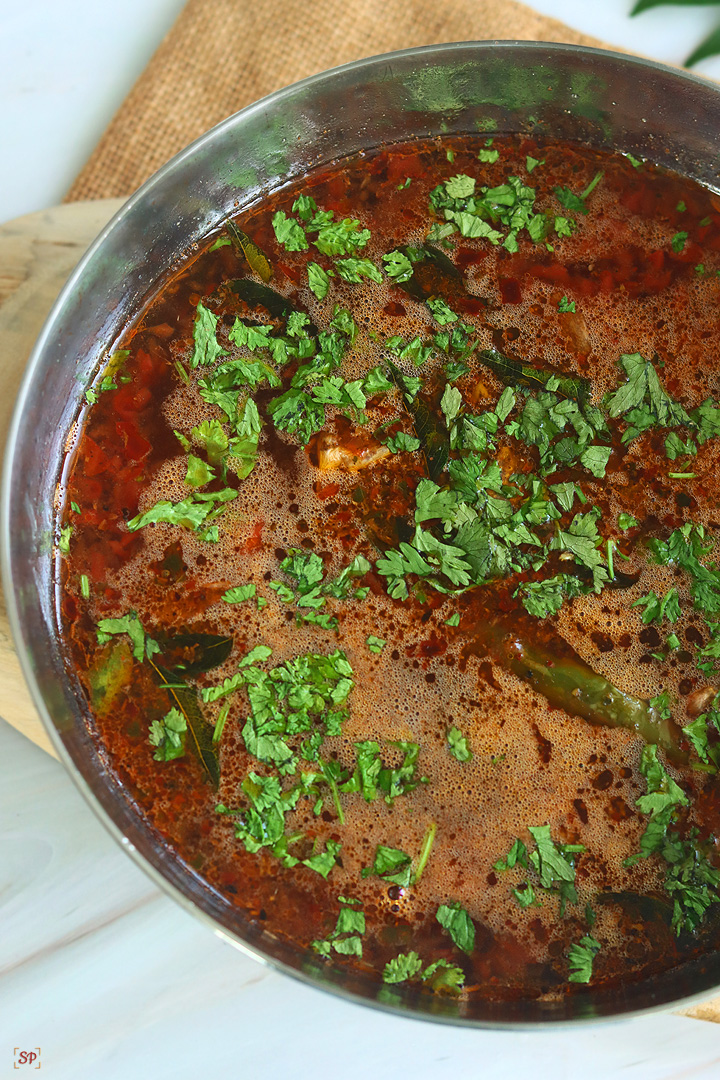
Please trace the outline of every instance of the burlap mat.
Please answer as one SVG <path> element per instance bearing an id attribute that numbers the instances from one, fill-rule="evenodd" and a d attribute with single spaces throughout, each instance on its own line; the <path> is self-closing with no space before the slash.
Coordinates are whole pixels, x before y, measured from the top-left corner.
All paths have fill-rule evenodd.
<path id="1" fill-rule="evenodd" d="M 92 156 L 67 195 L 66 201 L 128 196 L 174 154 L 224 118 L 261 97 L 306 76 L 352 60 L 400 48 L 452 41 L 488 39 L 537 40 L 599 46 L 603 44 L 510 0 L 268 0 L 190 0 L 111 123 Z"/>

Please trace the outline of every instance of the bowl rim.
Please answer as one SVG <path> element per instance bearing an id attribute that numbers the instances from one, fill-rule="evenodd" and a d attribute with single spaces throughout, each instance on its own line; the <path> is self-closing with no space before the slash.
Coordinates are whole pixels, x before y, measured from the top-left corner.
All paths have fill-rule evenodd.
<path id="1" fill-rule="evenodd" d="M 700 991 L 680 998 L 609 1014 L 571 1018 L 540 1017 L 527 1021 L 473 1018 L 420 1011 L 363 996 L 336 983 L 327 984 L 248 943 L 230 929 L 218 925 L 215 919 L 168 879 L 133 844 L 97 798 L 61 739 L 38 683 L 26 646 L 13 578 L 12 533 L 10 514 L 11 488 L 15 451 L 28 399 L 48 343 L 53 339 L 61 312 L 82 279 L 86 269 L 110 235 L 165 179 L 167 175 L 208 143 L 246 118 L 282 105 L 287 98 L 341 74 L 357 73 L 396 59 L 440 57 L 462 49 L 475 48 L 479 58 L 512 49 L 547 57 L 569 54 L 588 58 L 601 57 L 645 71 L 674 76 L 681 84 L 695 85 L 720 96 L 720 84 L 685 70 L 630 53 L 569 43 L 516 40 L 470 40 L 411 47 L 368 56 L 324 70 L 274 91 L 230 115 L 198 137 L 162 165 L 117 210 L 83 254 L 55 300 L 26 363 L 7 434 L 0 490 L 0 579 L 15 651 L 32 699 L 58 757 L 97 818 L 113 838 L 157 887 L 216 934 L 242 953 L 308 986 L 349 1002 L 409 1020 L 485 1030 L 511 1030 L 534 1031 L 613 1023 L 688 1006 L 709 999 L 714 989 Z"/>

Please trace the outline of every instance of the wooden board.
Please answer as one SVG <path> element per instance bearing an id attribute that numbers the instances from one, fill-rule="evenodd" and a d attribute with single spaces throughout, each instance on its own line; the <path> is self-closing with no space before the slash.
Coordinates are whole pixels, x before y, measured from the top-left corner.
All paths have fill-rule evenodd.
<path id="1" fill-rule="evenodd" d="M 71 271 L 94 238 L 123 203 L 123 199 L 108 199 L 65 205 L 25 216 L 0 226 L 0 455 L 4 449 L 15 400 L 30 353 L 47 315 Z M 38 716 L 23 677 L 12 641 L 3 598 L 0 592 L 0 716 L 49 753 L 54 753 L 50 740 Z"/>

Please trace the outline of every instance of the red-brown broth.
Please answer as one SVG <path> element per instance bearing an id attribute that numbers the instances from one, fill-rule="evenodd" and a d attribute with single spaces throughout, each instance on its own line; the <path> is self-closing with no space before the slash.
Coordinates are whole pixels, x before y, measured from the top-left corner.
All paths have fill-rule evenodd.
<path id="1" fill-rule="evenodd" d="M 236 314 L 249 313 L 222 282 L 252 276 L 236 245 L 210 249 L 215 236 L 163 285 L 115 346 L 130 351 L 118 389 L 104 390 L 83 417 L 68 476 L 63 524 L 72 524 L 70 551 L 61 561 L 60 619 L 70 662 L 88 690 L 97 740 L 150 826 L 231 905 L 237 905 L 273 934 L 308 947 L 335 928 L 341 894 L 362 900 L 367 923 L 361 959 L 331 958 L 379 973 L 396 953 L 416 949 L 425 964 L 442 957 L 464 968 L 467 993 L 492 998 L 554 996 L 576 990 L 567 980 L 567 948 L 590 931 L 602 945 L 593 967 L 593 984 L 643 978 L 717 946 L 720 926 L 712 908 L 699 934 L 677 937 L 659 911 L 664 870 L 656 857 L 624 869 L 647 823 L 634 802 L 647 789 L 638 768 L 643 741 L 627 730 L 595 727 L 554 707 L 474 641 L 472 628 L 502 612 L 535 641 L 559 632 L 595 670 L 629 693 L 648 698 L 668 688 L 682 725 L 687 696 L 706 682 L 686 648 L 661 665 L 651 658 L 661 639 L 630 604 L 646 592 L 683 584 L 671 570 L 634 559 L 641 578 L 628 589 L 578 597 L 542 623 L 525 613 L 509 587 L 495 583 L 454 597 L 428 590 L 426 602 L 390 600 L 382 577 L 370 571 L 366 600 L 327 603 L 341 621 L 337 632 L 295 623 L 295 608 L 280 601 L 266 583 L 284 579 L 278 564 L 292 548 L 316 551 L 332 578 L 358 554 L 378 558 L 366 531 L 407 512 L 424 469 L 418 455 L 398 454 L 360 472 L 318 471 L 316 441 L 306 451 L 294 438 L 264 426 L 257 468 L 237 485 L 238 495 L 219 519 L 220 542 L 206 544 L 192 530 L 162 523 L 130 533 L 125 522 L 162 499 L 183 499 L 186 456 L 175 435 L 220 412 L 204 402 L 177 374 L 176 360 L 187 366 L 198 299 L 218 314 L 221 344 Z M 237 220 L 273 264 L 272 286 L 325 327 L 337 302 L 351 311 L 361 331 L 340 372 L 350 380 L 382 361 L 384 337 L 426 335 L 436 329 L 425 308 L 391 283 L 371 289 L 334 278 L 328 299 L 319 302 L 307 288 L 307 259 L 332 264 L 314 252 L 287 253 L 277 242 L 270 219 L 303 191 L 337 216 L 358 217 L 373 233 L 362 254 L 379 264 L 383 252 L 425 240 L 429 191 L 447 178 L 467 172 L 492 187 L 514 174 L 537 189 L 539 207 L 552 206 L 556 184 L 582 191 L 599 168 L 605 173 L 573 235 L 548 247 L 520 237 L 518 253 L 455 235 L 451 254 L 468 288 L 447 301 L 477 332 L 481 348 L 496 347 L 536 366 L 580 373 L 592 380 L 594 401 L 620 382 L 619 355 L 636 352 L 663 359 L 663 385 L 689 408 L 718 393 L 717 321 L 720 215 L 713 194 L 675 175 L 585 148 L 496 138 L 499 160 L 487 165 L 476 160 L 485 139 L 466 137 L 383 149 L 334 166 L 279 191 Z M 149 635 L 209 633 L 233 636 L 232 654 L 224 664 L 190 681 L 213 686 L 236 671 L 239 658 L 259 643 L 273 647 L 271 667 L 302 653 L 344 650 L 354 670 L 349 719 L 323 749 L 351 770 L 359 740 L 419 742 L 421 773 L 428 781 L 392 804 L 344 794 L 344 826 L 327 798 L 318 817 L 303 799 L 287 823 L 321 845 L 332 839 L 342 843 L 340 859 L 326 880 L 306 867 L 283 868 L 270 852 L 248 853 L 216 806 L 242 807 L 241 781 L 260 764 L 247 752 L 241 733 L 248 709 L 244 690 L 234 694 L 220 745 L 221 785 L 216 792 L 192 752 L 174 761 L 156 762 L 148 737 L 149 722 L 168 711 L 168 698 L 148 664 L 130 663 L 109 709 L 93 707 L 93 675 L 112 646 L 97 644 L 96 623 L 135 610 Z M 624 448 L 616 438 L 605 482 L 583 473 L 580 485 L 608 522 L 629 509 L 650 533 L 663 536 L 689 519 L 717 529 L 719 452 L 711 439 L 696 454 L 691 481 L 668 481 L 662 435 L 651 431 Z M 555 842 L 585 844 L 577 863 L 578 901 L 560 918 L 556 896 L 523 911 L 510 894 L 529 875 L 492 869 L 529 826 L 548 823 Z M 420 882 L 406 889 L 361 874 L 379 842 L 417 856 L 431 822 L 438 832 Z M 669 765 L 695 803 L 691 819 L 715 844 L 720 806 L 715 776 Z M 434 918 L 438 906 L 460 902 L 475 922 L 476 946 L 472 956 L 461 954 Z M 472 407 L 494 404 L 504 387 L 491 372 L 470 360 L 470 372 L 455 383 Z M 223 603 L 227 588 L 253 581 L 268 606 Z M 708 638 L 701 619 L 690 609 L 674 628 L 685 644 Z M 448 725 L 467 735 L 474 757 L 462 764 L 447 752 Z M 395 399 L 376 403 L 368 429 L 403 414 Z M 346 441 L 353 425 L 328 408 L 325 429 Z M 367 651 L 368 633 L 387 639 L 381 654 Z M 681 253 L 672 251 L 670 240 L 681 229 L 690 234 Z M 576 314 L 557 311 L 563 295 L 576 302 Z M 256 394 L 261 414 L 277 390 Z M 204 707 L 213 724 L 223 701 Z M 589 931 L 584 911 L 589 902 L 597 918 Z M 544 162 L 526 174 L 527 154 Z M 570 468 L 552 481 L 578 477 Z"/>

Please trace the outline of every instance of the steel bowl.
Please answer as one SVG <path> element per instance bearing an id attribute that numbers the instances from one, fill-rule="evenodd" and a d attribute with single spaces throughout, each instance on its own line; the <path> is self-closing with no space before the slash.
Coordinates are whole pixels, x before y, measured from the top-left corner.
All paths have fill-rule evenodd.
<path id="1" fill-rule="evenodd" d="M 184 907 L 243 951 L 305 982 L 343 997 L 405 1015 L 475 1026 L 531 1026 L 629 1015 L 703 996 L 720 987 L 720 954 L 714 953 L 654 977 L 605 989 L 590 987 L 558 1000 L 521 1000 L 498 1003 L 435 996 L 414 988 L 384 987 L 365 974 L 334 967 L 264 931 L 207 884 L 156 837 L 118 777 L 107 768 L 87 730 L 87 704 L 74 673 L 66 667 L 58 633 L 56 550 L 58 494 L 86 388 L 112 345 L 168 271 L 223 220 L 309 170 L 379 145 L 452 133 L 530 133 L 633 154 L 717 189 L 720 88 L 700 79 L 648 61 L 592 49 L 539 43 L 471 42 L 405 50 L 357 62 L 307 79 L 260 101 L 221 123 L 165 165 L 127 202 L 86 253 L 58 299 L 31 356 L 9 434 L 4 471 L 0 541 L 4 590 L 18 654 L 35 702 L 59 756 L 100 820 L 150 877 Z"/>

